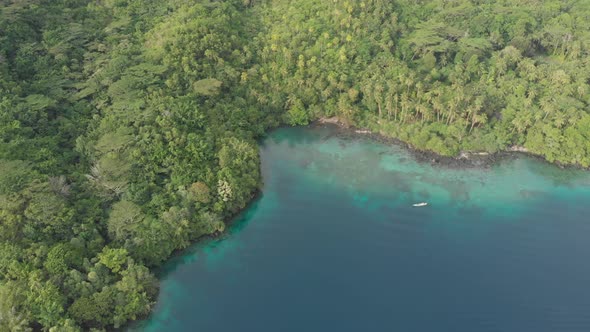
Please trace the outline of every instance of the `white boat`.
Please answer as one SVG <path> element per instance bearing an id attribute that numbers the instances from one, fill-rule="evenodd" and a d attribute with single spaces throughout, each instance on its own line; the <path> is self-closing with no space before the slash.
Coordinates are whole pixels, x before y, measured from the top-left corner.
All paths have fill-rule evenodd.
<path id="1" fill-rule="evenodd" d="M 415 207 L 420 207 L 428 205 L 428 203 L 424 202 L 420 202 L 422 203 L 416 203 L 412 205 Z"/>

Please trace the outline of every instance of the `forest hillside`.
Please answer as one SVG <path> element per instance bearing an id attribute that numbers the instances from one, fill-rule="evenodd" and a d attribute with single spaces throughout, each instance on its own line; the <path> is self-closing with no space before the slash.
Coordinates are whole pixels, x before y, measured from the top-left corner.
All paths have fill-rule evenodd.
<path id="1" fill-rule="evenodd" d="M 247 205 L 261 185 L 257 139 L 278 125 L 305 125 L 319 118 L 336 116 L 348 123 L 406 141 L 417 148 L 452 156 L 464 151 L 501 151 L 516 146 L 563 164 L 590 165 L 590 95 L 589 90 L 590 2 L 583 0 L 367 0 L 363 1 L 279 0 L 169 0 L 0 0 L 0 331 L 106 331 L 147 315 L 156 301 L 159 285 L 153 273 L 173 252 L 184 249 L 200 237 L 224 231 L 225 222 Z"/>

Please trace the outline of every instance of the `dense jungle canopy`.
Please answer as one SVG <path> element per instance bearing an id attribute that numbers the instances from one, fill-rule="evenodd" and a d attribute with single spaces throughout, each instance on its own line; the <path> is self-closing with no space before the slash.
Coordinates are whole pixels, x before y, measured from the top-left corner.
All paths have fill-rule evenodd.
<path id="1" fill-rule="evenodd" d="M 501 151 L 517 146 L 561 164 L 590 165 L 590 95 L 589 90 L 590 0 L 333 0 L 169 0 L 0 0 L 0 331 L 52 331 L 109 330 L 149 314 L 159 289 L 152 271 L 177 250 L 188 247 L 198 237 L 223 231 L 225 221 L 245 207 L 261 184 L 256 139 L 279 124 L 305 125 L 318 118 L 336 116 L 347 123 L 404 140 L 417 148 L 452 156 L 464 151 Z"/>

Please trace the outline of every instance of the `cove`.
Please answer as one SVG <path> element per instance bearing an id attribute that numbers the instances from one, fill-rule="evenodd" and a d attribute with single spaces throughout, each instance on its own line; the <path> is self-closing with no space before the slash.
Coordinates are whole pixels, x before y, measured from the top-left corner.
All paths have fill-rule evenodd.
<path id="1" fill-rule="evenodd" d="M 262 170 L 265 183 L 260 198 L 238 217 L 221 237 L 199 242 L 186 252 L 168 262 L 160 272 L 161 290 L 155 311 L 148 319 L 132 326 L 131 331 L 463 331 L 590 331 L 590 173 L 578 170 L 566 170 L 526 157 L 510 158 L 486 168 L 455 169 L 417 162 L 410 152 L 400 147 L 381 144 L 362 137 L 344 137 L 338 129 L 324 128 L 284 128 L 272 132 L 261 144 Z M 428 201 L 429 207 L 415 208 L 412 203 Z"/>

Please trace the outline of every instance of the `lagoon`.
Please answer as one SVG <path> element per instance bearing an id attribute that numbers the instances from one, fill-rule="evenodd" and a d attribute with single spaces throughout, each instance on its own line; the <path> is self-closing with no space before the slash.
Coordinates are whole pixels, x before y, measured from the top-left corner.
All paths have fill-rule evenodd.
<path id="1" fill-rule="evenodd" d="M 579 170 L 564 170 L 528 157 L 509 158 L 489 167 L 475 168 L 455 168 L 418 162 L 409 151 L 399 146 L 382 144 L 360 136 L 342 135 L 341 131 L 331 127 L 278 128 L 261 143 L 262 171 L 265 185 L 259 198 L 235 220 L 221 237 L 201 241 L 168 263 L 160 270 L 161 289 L 155 311 L 148 319 L 131 327 L 132 331 L 414 331 L 515 331 L 519 332 L 590 331 L 590 173 Z M 427 207 L 412 207 L 413 202 L 429 202 Z"/>

